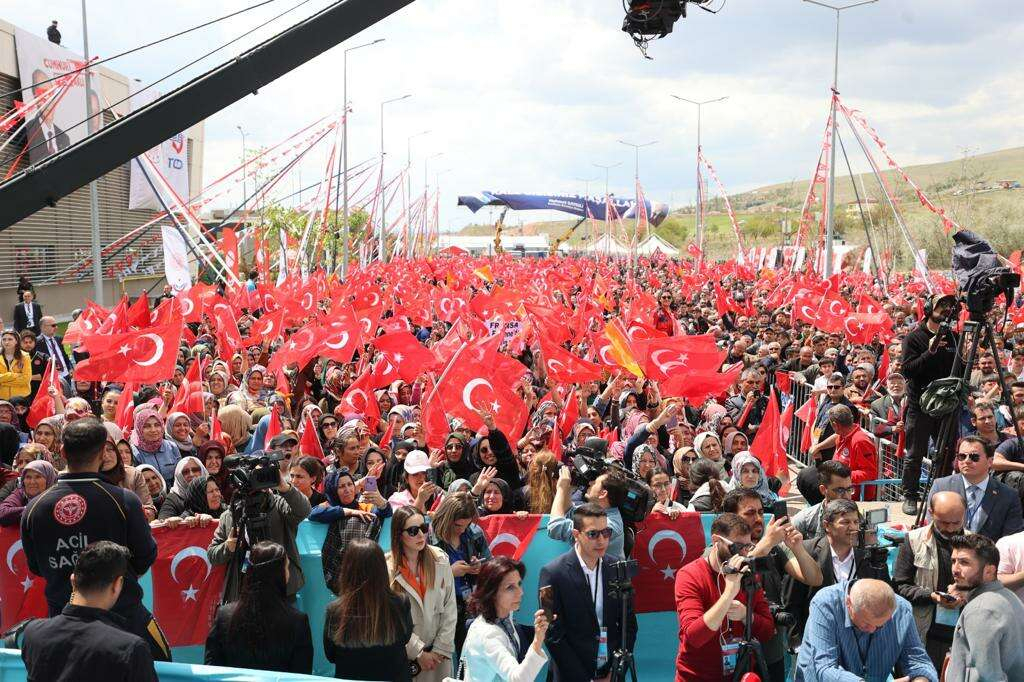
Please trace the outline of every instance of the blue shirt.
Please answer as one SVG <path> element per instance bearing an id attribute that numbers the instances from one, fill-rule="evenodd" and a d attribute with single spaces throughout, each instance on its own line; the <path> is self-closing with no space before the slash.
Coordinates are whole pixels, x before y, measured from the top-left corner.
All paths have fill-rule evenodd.
<path id="1" fill-rule="evenodd" d="M 174 473 L 176 465 L 181 458 L 181 454 L 178 446 L 167 439 L 163 439 L 159 450 L 152 452 L 143 450 L 132 444 L 133 458 L 137 464 L 149 464 L 156 468 L 165 480 L 168 490 L 172 487 L 174 480 Z"/>
<path id="2" fill-rule="evenodd" d="M 624 526 L 620 511 L 616 507 L 607 509 L 608 527 L 612 530 L 612 534 L 607 551 L 607 555 L 611 561 L 620 561 L 624 559 Z M 573 524 L 572 517 L 577 505 L 573 505 L 564 517 L 550 517 L 547 528 L 549 537 L 553 539 L 574 543 L 574 538 L 572 534 Z"/>
<path id="3" fill-rule="evenodd" d="M 863 633 L 853 625 L 846 607 L 847 583 L 840 583 L 820 590 L 811 601 L 810 611 L 798 657 L 796 677 L 797 682 L 887 682 L 897 662 L 901 664 L 903 673 L 911 678 L 923 677 L 933 682 L 938 682 L 938 675 L 921 643 L 909 602 L 896 595 L 896 609 L 891 619 L 872 634 Z"/>

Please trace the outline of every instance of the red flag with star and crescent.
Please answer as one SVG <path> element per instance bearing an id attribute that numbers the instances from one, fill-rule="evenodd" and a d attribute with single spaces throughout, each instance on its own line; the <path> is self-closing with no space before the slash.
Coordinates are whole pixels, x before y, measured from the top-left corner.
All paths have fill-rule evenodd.
<path id="1" fill-rule="evenodd" d="M 22 546 L 20 531 L 17 526 L 0 528 L 0 556 L 5 560 L 0 570 L 0 618 L 4 630 L 28 618 L 45 618 L 49 614 L 44 592 L 46 581 L 30 573 Z"/>
<path id="2" fill-rule="evenodd" d="M 221 597 L 226 566 L 212 566 L 205 549 L 209 546 L 217 525 L 211 525 L 205 528 L 153 528 L 153 534 L 158 546 L 158 555 L 151 568 L 153 595 L 153 612 L 163 631 L 169 644 L 173 647 L 204 644 Z"/>
<path id="3" fill-rule="evenodd" d="M 632 581 L 636 596 L 635 607 L 637 613 L 675 610 L 674 593 L 675 573 L 683 566 L 701 557 L 705 548 L 705 536 L 700 513 L 694 512 L 684 512 L 675 519 L 660 513 L 649 514 L 637 534 L 632 555 L 638 564 L 638 570 Z"/>
<path id="4" fill-rule="evenodd" d="M 446 412 L 450 415 L 461 417 L 474 432 L 484 425 L 476 410 L 480 409 L 491 413 L 498 428 L 513 443 L 521 436 L 528 419 L 528 408 L 522 399 L 506 384 L 486 367 L 479 365 L 463 354 L 449 368 L 447 374 L 436 389 Z"/>
<path id="5" fill-rule="evenodd" d="M 123 334 L 113 334 L 106 336 L 92 335 L 83 340 L 91 356 L 79 363 L 75 369 L 75 378 L 85 381 L 102 381 L 152 383 L 171 378 L 174 372 L 183 328 L 183 322 L 180 316 L 169 324 L 151 327 Z"/>
<path id="6" fill-rule="evenodd" d="M 519 561 L 524 555 L 539 527 L 541 515 L 533 514 L 522 517 L 514 515 L 498 514 L 480 518 L 478 522 L 488 541 L 489 548 L 494 556 L 506 556 Z"/>

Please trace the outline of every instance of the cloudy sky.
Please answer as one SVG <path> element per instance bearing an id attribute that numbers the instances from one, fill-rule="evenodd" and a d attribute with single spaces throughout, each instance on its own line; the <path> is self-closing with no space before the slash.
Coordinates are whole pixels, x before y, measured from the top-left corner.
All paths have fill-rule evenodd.
<path id="1" fill-rule="evenodd" d="M 349 54 L 351 162 L 378 153 L 380 101 L 409 93 L 411 99 L 389 106 L 386 123 L 389 170 L 405 163 L 407 136 L 429 129 L 430 133 L 413 139 L 413 184 L 422 186 L 424 155 L 444 152 L 430 163 L 432 171 L 442 171 L 442 229 L 474 221 L 467 209 L 455 207 L 455 196 L 485 190 L 546 193 L 582 193 L 589 177 L 593 194 L 603 190 L 604 174 L 591 164 L 623 163 L 610 176 L 611 192 L 631 194 L 634 154 L 617 140 L 659 143 L 641 152 L 640 177 L 650 199 L 678 204 L 692 200 L 697 112 L 669 94 L 700 100 L 729 95 L 728 101 L 705 108 L 703 146 L 730 192 L 810 175 L 827 115 L 835 24 L 834 12 L 796 0 L 727 0 L 717 16 L 693 9 L 670 36 L 651 45 L 652 60 L 644 60 L 621 28 L 622 0 L 416 0 L 407 8 L 207 120 L 205 176 L 212 179 L 239 161 L 241 124 L 251 146 L 270 145 L 341 106 L 342 48 L 383 37 L 384 43 Z M 1020 115 L 1024 104 L 1019 46 L 1024 44 L 1024 16 L 1014 0 L 939 2 L 931 0 L 884 0 L 844 13 L 841 28 L 839 88 L 848 104 L 863 110 L 903 165 L 957 158 L 965 147 L 983 152 L 1024 144 Z M 90 45 L 94 54 L 108 55 L 252 4 L 257 0 L 178 0 L 154 1 L 89 0 Z M 109 66 L 148 83 L 303 0 L 280 0 L 192 35 L 118 60 Z M 60 20 L 65 46 L 81 50 L 81 14 L 78 0 L 51 0 L 45 3 L 0 0 L 0 17 L 41 34 L 51 19 Z M 283 18 L 167 82 L 175 86 L 327 4 L 330 0 L 307 0 Z M 323 170 L 313 158 L 301 171 L 306 185 Z"/>

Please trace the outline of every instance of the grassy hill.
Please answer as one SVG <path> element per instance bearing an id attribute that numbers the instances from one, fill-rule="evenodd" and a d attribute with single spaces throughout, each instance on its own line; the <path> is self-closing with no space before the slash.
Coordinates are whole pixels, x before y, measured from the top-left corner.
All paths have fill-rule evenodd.
<path id="1" fill-rule="evenodd" d="M 936 205 L 946 209 L 954 221 L 987 237 L 1003 254 L 1024 247 L 1024 189 L 1004 189 L 999 182 L 1014 181 L 1024 185 L 1024 146 L 943 162 L 906 167 L 907 173 Z M 770 185 L 729 196 L 747 247 L 790 243 L 799 223 L 799 213 L 808 189 L 809 178 Z M 943 268 L 949 261 L 949 241 L 942 232 L 940 220 L 921 206 L 910 188 L 893 169 L 883 173 L 886 183 L 894 189 L 906 224 L 918 247 L 928 250 L 930 265 Z M 872 201 L 867 216 L 872 236 L 881 251 L 892 251 L 898 264 L 909 266 L 909 250 L 874 176 L 868 173 L 855 176 L 857 191 Z M 837 235 L 850 243 L 863 244 L 867 242 L 865 226 L 855 203 L 854 187 L 849 176 L 836 177 Z M 708 203 L 706 247 L 716 257 L 728 257 L 735 249 L 735 239 L 721 198 L 714 197 Z M 675 245 L 682 246 L 694 238 L 694 207 L 677 207 L 657 230 L 658 234 Z M 552 240 L 565 234 L 575 220 L 524 223 L 521 227 L 505 227 L 506 234 L 549 234 Z M 465 227 L 460 233 L 470 235 L 493 235 L 493 225 L 476 224 Z M 574 235 L 569 244 L 579 244 L 579 235 Z M 583 234 L 585 224 L 576 231 Z"/>

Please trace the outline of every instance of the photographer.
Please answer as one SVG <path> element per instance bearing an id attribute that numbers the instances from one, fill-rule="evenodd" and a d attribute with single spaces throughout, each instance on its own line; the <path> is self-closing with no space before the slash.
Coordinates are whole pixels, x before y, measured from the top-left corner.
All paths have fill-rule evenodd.
<path id="1" fill-rule="evenodd" d="M 949 376 L 953 367 L 957 338 L 948 325 L 956 307 L 956 298 L 951 295 L 941 295 L 931 298 L 925 309 L 926 319 L 904 338 L 902 353 L 902 372 L 907 380 L 907 396 L 906 415 L 904 420 L 907 437 L 902 485 L 904 492 L 903 513 L 915 516 L 920 499 L 919 484 L 922 461 L 927 452 L 931 435 L 938 433 L 939 420 L 928 415 L 921 408 L 919 402 L 922 392 L 932 381 Z"/>
<path id="2" fill-rule="evenodd" d="M 273 491 L 262 489 L 246 491 L 241 485 L 236 490 L 231 507 L 221 515 L 219 525 L 208 549 L 208 557 L 213 565 L 229 564 L 224 584 L 223 603 L 236 600 L 240 592 L 243 567 L 248 561 L 248 550 L 245 556 L 237 556 L 240 535 L 235 523 L 236 516 L 254 513 L 264 516 L 266 520 L 247 518 L 245 522 L 247 526 L 243 535 L 246 547 L 255 545 L 259 541 L 269 540 L 285 547 L 289 562 L 287 594 L 291 600 L 304 584 L 304 580 L 295 538 L 298 526 L 309 514 L 311 510 L 309 499 L 289 483 L 287 475 L 274 461 L 268 465 L 277 469 L 279 484 Z M 235 466 L 242 469 L 253 465 L 244 462 Z M 233 472 L 231 476 L 236 477 L 240 474 Z"/>
<path id="3" fill-rule="evenodd" d="M 748 556 L 754 548 L 750 525 L 735 513 L 723 513 L 714 520 L 710 529 L 712 544 L 702 559 L 688 563 L 676 573 L 674 593 L 679 625 L 679 647 L 676 663 L 676 682 L 721 682 L 732 679 L 738 648 L 736 643 L 743 635 L 747 609 L 753 608 L 752 633 L 756 641 L 767 642 L 775 635 L 775 625 L 763 590 L 759 588 L 754 592 L 753 604 L 748 604 L 746 595 L 741 589 L 741 580 L 750 570 L 746 564 Z"/>
<path id="4" fill-rule="evenodd" d="M 597 505 L 606 512 L 608 528 L 612 532 L 607 552 L 611 560 L 620 561 L 625 558 L 624 547 L 624 526 L 622 516 L 618 506 L 622 503 L 626 490 L 626 484 L 622 475 L 614 471 L 600 474 L 587 488 L 584 496 L 586 501 Z M 556 493 L 551 509 L 547 528 L 549 537 L 571 543 L 574 537 L 574 518 L 575 508 L 571 509 L 572 483 L 572 475 L 567 466 L 560 469 Z"/>
<path id="5" fill-rule="evenodd" d="M 873 560 L 870 553 L 858 546 L 861 538 L 861 516 L 855 502 L 843 499 L 829 502 L 824 511 L 823 522 L 825 533 L 823 537 L 803 541 L 804 549 L 820 567 L 822 578 L 820 585 L 812 587 L 792 580 L 786 610 L 796 618 L 792 640 L 799 642 L 807 619 L 810 602 L 820 590 L 834 584 L 861 578 L 870 578 L 890 582 L 888 569 L 884 561 L 877 565 Z"/>
<path id="6" fill-rule="evenodd" d="M 752 439 L 761 423 L 768 405 L 768 398 L 763 389 L 762 375 L 754 367 L 744 371 L 741 377 L 741 389 L 739 394 L 728 399 L 725 404 L 729 414 L 736 426 Z"/>
<path id="7" fill-rule="evenodd" d="M 791 625 L 793 618 L 783 610 L 785 578 L 813 588 L 822 584 L 822 572 L 819 566 L 803 546 L 803 537 L 786 516 L 775 519 L 765 529 L 764 510 L 760 496 L 756 490 L 736 489 L 727 494 L 723 503 L 723 511 L 737 514 L 746 521 L 751 528 L 751 538 L 755 546 L 748 556 L 765 557 L 767 565 L 759 574 L 761 583 L 777 628 L 775 636 L 763 643 L 765 660 L 772 682 L 785 682 L 785 655 L 787 630 L 784 626 Z"/>

